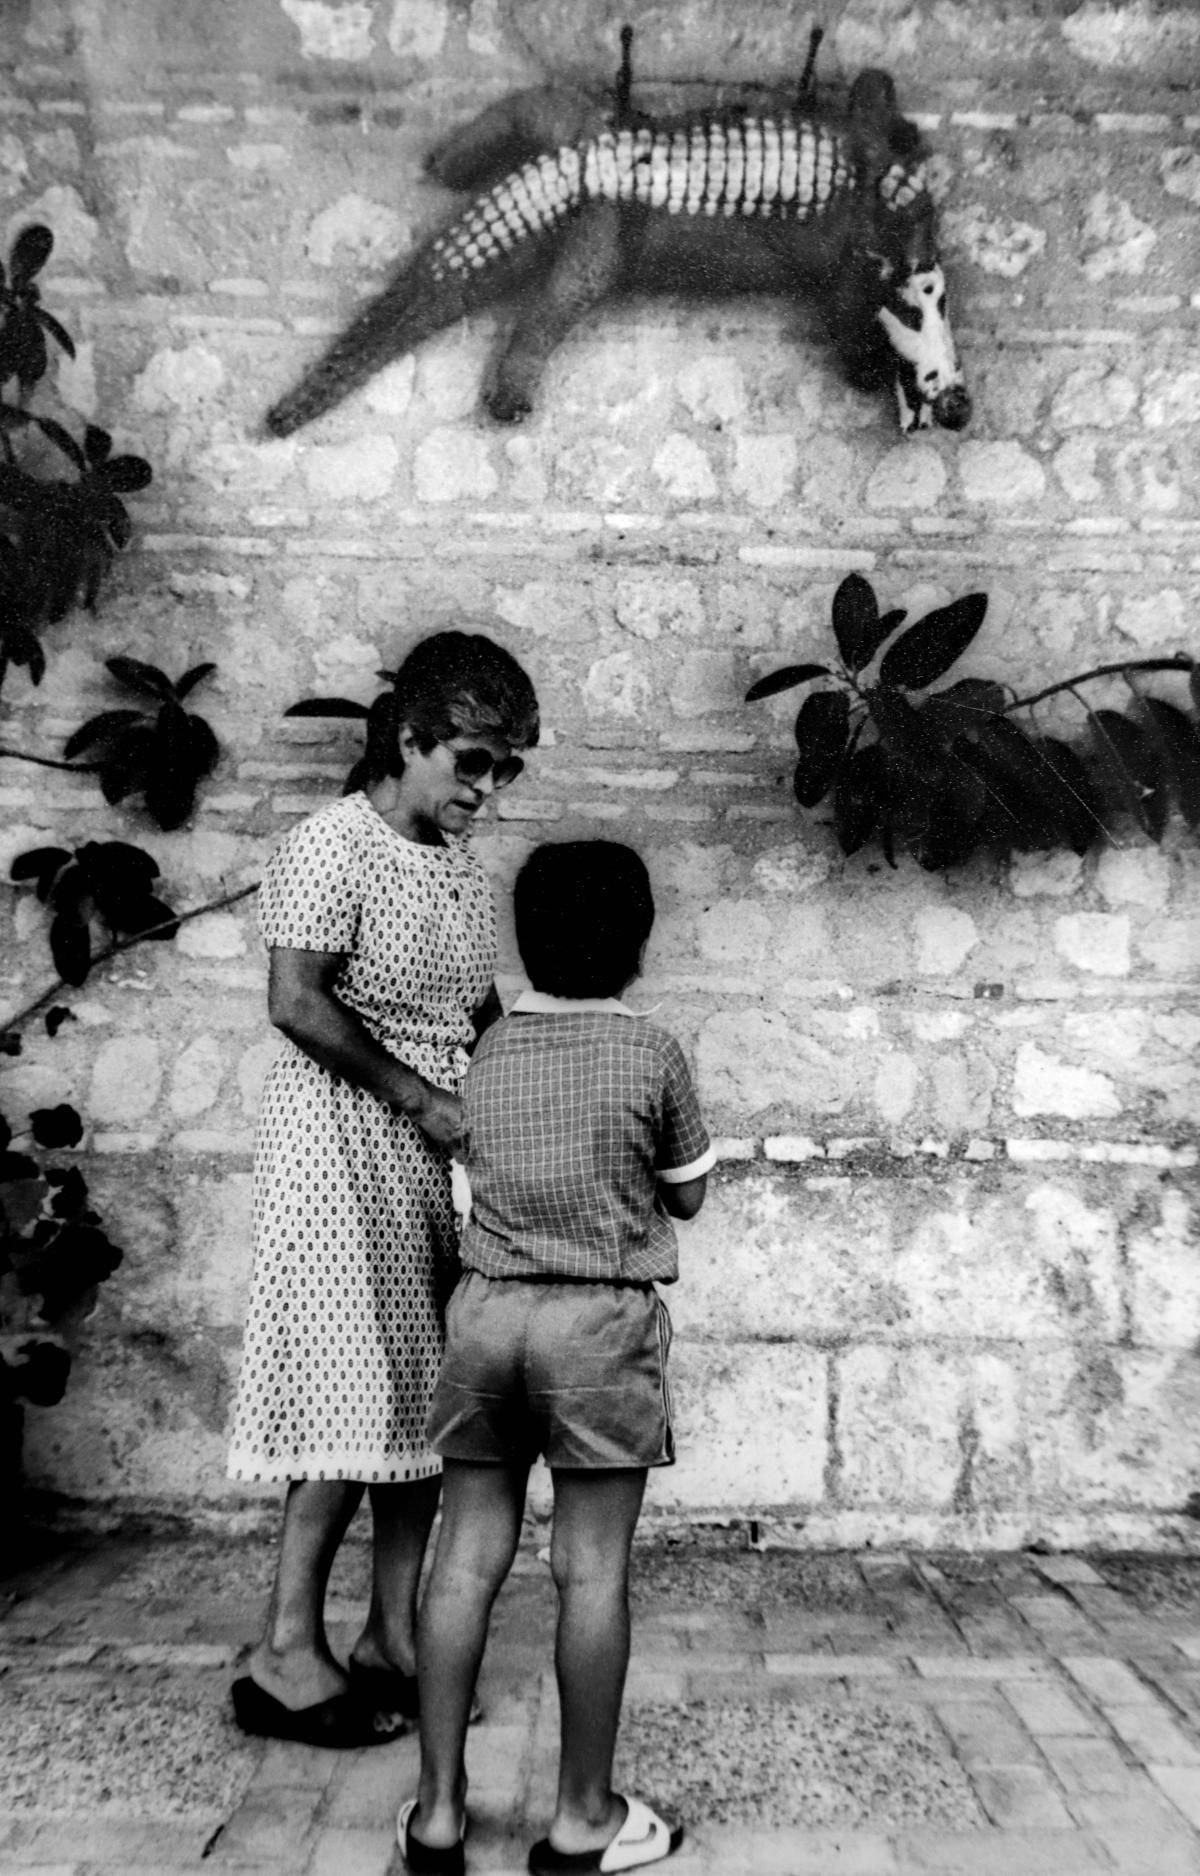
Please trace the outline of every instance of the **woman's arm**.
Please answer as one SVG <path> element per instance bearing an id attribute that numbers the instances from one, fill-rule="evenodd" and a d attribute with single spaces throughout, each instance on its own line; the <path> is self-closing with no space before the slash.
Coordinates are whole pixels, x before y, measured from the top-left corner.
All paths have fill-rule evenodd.
<path id="1" fill-rule="evenodd" d="M 370 1034 L 358 1018 L 333 993 L 333 985 L 343 960 L 341 954 L 272 947 L 269 956 L 268 1014 L 271 1022 L 320 1066 L 406 1113 L 434 1144 L 453 1149 L 461 1135 L 462 1109 L 459 1097 L 434 1086 L 388 1053 Z"/>
<path id="2" fill-rule="evenodd" d="M 503 1010 L 495 984 L 493 983 L 472 1018 L 476 1041 L 498 1020 L 503 1016 Z"/>

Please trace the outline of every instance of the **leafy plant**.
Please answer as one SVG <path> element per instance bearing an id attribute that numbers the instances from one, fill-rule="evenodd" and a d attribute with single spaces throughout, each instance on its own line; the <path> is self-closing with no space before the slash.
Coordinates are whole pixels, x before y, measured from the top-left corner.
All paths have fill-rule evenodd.
<path id="1" fill-rule="evenodd" d="M 174 937 L 179 922 L 170 907 L 152 893 L 151 884 L 160 875 L 157 863 L 144 850 L 122 841 L 90 842 L 72 852 L 60 847 L 35 848 L 15 858 L 9 876 L 16 882 L 33 881 L 39 899 L 51 908 L 50 945 L 54 962 L 64 982 L 77 987 L 85 981 L 94 961 L 93 945 L 96 937 L 130 935 L 145 939 L 168 940 Z"/>
<path id="2" fill-rule="evenodd" d="M 90 1201 L 86 1181 L 77 1166 L 63 1168 L 15 1147 L 10 1123 L 0 1114 L 0 1483 L 10 1487 L 18 1472 L 25 1403 L 55 1405 L 63 1396 L 72 1362 L 65 1336 L 93 1307 L 98 1286 L 119 1266 L 124 1253 L 109 1239 Z M 42 1152 L 78 1145 L 84 1130 L 75 1109 L 63 1104 L 31 1114 L 27 1135 Z"/>
<path id="3" fill-rule="evenodd" d="M 366 721 L 370 714 L 370 707 L 352 699 L 333 697 L 300 700 L 284 711 L 286 717 L 314 717 L 359 720 Z M 360 785 L 366 766 L 365 758 L 361 758 L 352 765 L 343 786 L 343 795 L 349 794 Z M 379 670 L 376 675 L 390 685 L 394 685 L 396 673 L 388 670 Z"/>
<path id="4" fill-rule="evenodd" d="M 1142 696 L 1133 685 L 1134 673 L 1175 669 L 1189 674 L 1193 707 L 1200 701 L 1196 663 L 1186 655 L 1101 666 L 1021 699 L 1000 683 L 968 677 L 931 692 L 976 637 L 986 615 L 987 595 L 974 592 L 934 610 L 903 630 L 904 609 L 880 612 L 874 590 L 862 575 L 849 574 L 833 595 L 832 628 L 840 662 L 792 664 L 755 682 L 745 694 L 750 702 L 802 685 L 815 685 L 797 711 L 794 792 L 802 806 L 813 808 L 832 791 L 835 833 L 843 852 L 851 854 L 875 837 L 891 865 L 899 844 L 931 871 L 959 865 L 979 848 L 1042 849 L 1064 844 L 1082 854 L 1115 816 L 1131 814 L 1151 840 L 1161 840 L 1173 804 L 1193 828 L 1200 824 L 1200 733 L 1195 715 L 1158 698 Z M 1014 715 L 1064 691 L 1077 698 L 1084 713 L 1083 750 L 1015 722 Z M 1090 708 L 1077 692 L 1080 684 L 1116 674 L 1125 676 L 1134 694 L 1129 712 Z"/>
<path id="5" fill-rule="evenodd" d="M 215 663 L 199 663 L 174 683 L 158 668 L 126 656 L 106 659 L 106 667 L 122 687 L 151 701 L 154 707 L 111 709 L 91 718 L 71 735 L 63 750 L 69 760 L 90 751 L 89 767 L 96 769 L 105 799 L 114 805 L 132 795 L 141 793 L 147 810 L 163 830 L 175 829 L 191 815 L 198 783 L 214 768 L 219 755 L 218 741 L 206 720 L 184 710 L 184 702 L 196 685 L 216 669 Z"/>
<path id="6" fill-rule="evenodd" d="M 73 358 L 74 346 L 69 334 L 41 305 L 35 278 L 53 251 L 53 235 L 48 228 L 35 224 L 18 233 L 6 268 L 0 264 L 0 685 L 10 664 L 25 667 L 36 685 L 45 673 L 45 653 L 38 633 L 47 624 L 59 621 L 79 602 L 91 610 L 115 554 L 127 544 L 133 528 L 121 497 L 147 487 L 153 476 L 149 464 L 136 455 L 112 455 L 112 438 L 104 429 L 88 424 L 81 446 L 61 422 L 4 399 L 3 392 L 15 380 L 19 397 L 27 397 L 44 376 L 48 365 L 47 334 Z M 37 438 L 50 443 L 72 468 L 73 478 L 44 473 L 44 456 L 26 447 Z"/>

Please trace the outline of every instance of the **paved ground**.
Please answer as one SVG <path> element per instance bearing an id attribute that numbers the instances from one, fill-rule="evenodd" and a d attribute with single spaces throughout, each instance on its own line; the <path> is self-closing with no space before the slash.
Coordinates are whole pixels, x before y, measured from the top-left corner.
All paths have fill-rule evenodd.
<path id="1" fill-rule="evenodd" d="M 677 1876 L 1071 1876 L 1116 1870 L 1135 1876 L 1200 1876 L 1200 1558 L 836 1554 L 749 1550 L 742 1535 L 711 1532 L 648 1540 L 638 1549 L 634 1652 L 621 1750 L 621 1780 L 685 1817 L 689 1840 L 671 1866 Z M 255 1631 L 271 1566 L 270 1541 L 141 1529 L 60 1544 L 0 1587 L 0 1876 L 172 1876 L 188 1870 L 255 1876 L 401 1876 L 392 1836 L 395 1807 L 414 1785 L 415 1740 L 349 1755 L 246 1741 L 231 1724 L 226 1697 L 233 1663 Z M 486 1720 L 472 1733 L 469 1870 L 476 1876 L 515 1876 L 549 1812 L 556 1722 L 549 1652 L 553 1589 L 531 1542 L 499 1604 L 482 1690 Z M 331 1592 L 331 1618 L 344 1641 L 353 1634 L 367 1578 L 364 1547 L 352 1537 Z"/>

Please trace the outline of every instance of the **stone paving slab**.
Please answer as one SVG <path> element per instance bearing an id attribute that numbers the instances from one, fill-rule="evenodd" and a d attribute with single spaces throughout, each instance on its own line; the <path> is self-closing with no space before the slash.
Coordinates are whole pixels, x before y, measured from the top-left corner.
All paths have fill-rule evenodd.
<path id="1" fill-rule="evenodd" d="M 672 1868 L 687 1876 L 1200 1876 L 1200 1558 L 751 1552 L 736 1534 L 708 1531 L 639 1544 L 634 1591 L 634 1644 L 619 1762 L 621 1781 L 685 1815 L 689 1834 Z M 73 1539 L 0 1587 L 0 1876 L 401 1876 L 393 1814 L 416 1778 L 416 1738 L 350 1755 L 243 1739 L 231 1722 L 227 1689 L 235 1661 L 256 1632 L 272 1566 L 271 1540 L 150 1529 Z M 485 1720 L 471 1735 L 470 1876 L 517 1876 L 552 1804 L 558 1705 L 549 1661 L 555 1596 L 534 1533 L 498 1603 L 482 1686 Z M 368 1594 L 367 1547 L 351 1533 L 330 1592 L 331 1630 L 346 1647 Z"/>

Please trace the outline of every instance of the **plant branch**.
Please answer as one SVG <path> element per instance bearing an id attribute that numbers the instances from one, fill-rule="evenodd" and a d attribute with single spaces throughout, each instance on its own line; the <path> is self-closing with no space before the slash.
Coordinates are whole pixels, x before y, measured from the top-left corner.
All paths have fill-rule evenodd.
<path id="1" fill-rule="evenodd" d="M 259 881 L 165 920 L 139 933 L 113 940 L 90 961 L 89 974 L 98 966 L 141 943 L 153 940 L 159 933 L 172 932 L 184 923 L 235 904 L 258 891 Z M 0 1034 L 14 1033 L 61 993 L 80 988 L 59 978 L 34 1000 L 9 1018 L 0 1020 Z"/>
<path id="2" fill-rule="evenodd" d="M 100 765 L 88 763 L 76 763 L 40 756 L 29 752 L 0 745 L 0 757 L 24 761 L 51 768 L 79 773 L 95 773 Z"/>
<path id="3" fill-rule="evenodd" d="M 1029 697 L 1015 699 L 1005 706 L 1003 714 L 1021 708 L 1030 707 L 1056 694 L 1066 691 L 1073 691 L 1076 685 L 1099 677 L 1124 675 L 1131 672 L 1144 672 L 1174 670 L 1191 671 L 1197 662 L 1187 654 L 1177 654 L 1170 657 L 1157 659 L 1129 660 L 1097 667 L 1071 678 L 1057 682 Z"/>

